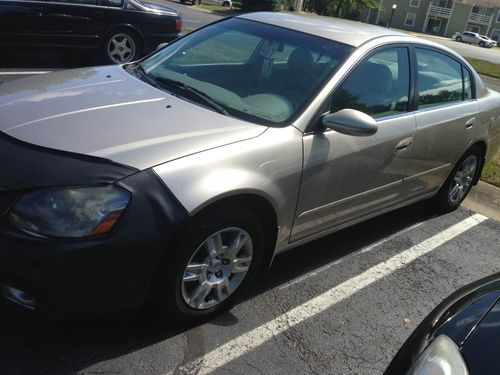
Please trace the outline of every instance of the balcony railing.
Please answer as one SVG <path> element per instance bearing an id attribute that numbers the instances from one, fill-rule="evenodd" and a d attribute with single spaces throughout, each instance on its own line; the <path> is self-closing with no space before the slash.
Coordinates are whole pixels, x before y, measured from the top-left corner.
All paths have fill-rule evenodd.
<path id="1" fill-rule="evenodd" d="M 473 23 L 489 25 L 491 21 L 492 17 L 493 16 L 484 15 L 482 14 L 472 13 L 469 15 L 468 22 L 473 22 Z"/>
<path id="2" fill-rule="evenodd" d="M 452 10 L 453 9 L 449 8 L 431 5 L 429 6 L 429 10 L 428 14 L 431 16 L 435 16 L 439 17 L 450 18 L 452 11 Z"/>

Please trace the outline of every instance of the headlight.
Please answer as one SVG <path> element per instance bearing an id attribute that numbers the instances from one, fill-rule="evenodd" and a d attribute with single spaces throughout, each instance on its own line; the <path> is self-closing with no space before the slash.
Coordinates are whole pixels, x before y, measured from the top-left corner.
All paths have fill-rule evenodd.
<path id="1" fill-rule="evenodd" d="M 457 346 L 448 336 L 440 335 L 430 344 L 417 360 L 409 371 L 407 375 L 468 375 L 468 370 Z"/>
<path id="2" fill-rule="evenodd" d="M 113 186 L 93 187 L 46 189 L 27 194 L 20 199 L 8 213 L 8 219 L 20 229 L 32 234 L 49 237 L 70 238 L 79 238 L 109 232 L 117 221 L 130 201 L 131 195 L 129 191 Z"/>

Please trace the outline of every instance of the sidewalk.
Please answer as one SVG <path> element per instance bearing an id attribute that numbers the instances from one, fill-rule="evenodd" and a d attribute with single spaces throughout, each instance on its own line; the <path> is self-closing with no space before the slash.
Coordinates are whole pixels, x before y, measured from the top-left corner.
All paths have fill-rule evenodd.
<path id="1" fill-rule="evenodd" d="M 474 186 L 467 197 L 462 204 L 465 207 L 495 220 L 500 221 L 500 188 L 482 181 L 479 181 L 478 185 Z"/>

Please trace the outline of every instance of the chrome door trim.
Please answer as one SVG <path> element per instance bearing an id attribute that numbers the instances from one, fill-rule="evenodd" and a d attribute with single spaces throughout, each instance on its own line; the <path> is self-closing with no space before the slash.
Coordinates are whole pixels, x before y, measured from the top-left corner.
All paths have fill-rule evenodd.
<path id="1" fill-rule="evenodd" d="M 322 209 L 326 209 L 331 208 L 339 204 L 347 202 L 350 200 L 358 198 L 363 196 L 395 186 L 404 182 L 403 178 L 402 180 L 395 181 L 391 183 L 369 190 L 347 197 L 333 202 L 331 202 L 321 206 L 305 211 L 298 215 L 298 218 L 302 218 L 306 216 L 322 210 Z"/>

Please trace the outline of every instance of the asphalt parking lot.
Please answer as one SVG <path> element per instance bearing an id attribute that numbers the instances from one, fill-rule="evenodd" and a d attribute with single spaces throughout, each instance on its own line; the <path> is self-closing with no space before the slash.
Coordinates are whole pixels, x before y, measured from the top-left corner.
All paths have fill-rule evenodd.
<path id="1" fill-rule="evenodd" d="M 291 374 L 381 374 L 403 342 L 420 321 L 445 297 L 457 288 L 500 270 L 499 243 L 500 223 L 464 209 L 442 216 L 435 216 L 429 203 L 421 203 L 377 218 L 277 257 L 271 269 L 263 274 L 244 300 L 229 312 L 206 324 L 194 327 L 174 327 L 164 320 L 148 305 L 136 316 L 88 322 L 44 323 L 4 307 L 0 324 L 0 374 L 204 374 Z"/>
<path id="2" fill-rule="evenodd" d="M 376 218 L 278 256 L 269 270 L 263 272 L 253 287 L 232 310 L 203 325 L 187 327 L 175 326 L 165 320 L 148 304 L 137 315 L 89 321 L 69 322 L 42 322 L 19 310 L 0 304 L 0 374 L 260 374 L 381 374 L 404 341 L 423 318 L 444 298 L 458 288 L 500 270 L 500 223 L 464 208 L 445 215 L 436 215 L 431 203 L 423 202 Z M 10 51 L 0 60 L 0 80 L 9 80 L 54 70 L 99 64 L 98 58 L 92 55 L 76 53 Z M 181 9 L 194 27 L 209 21 L 205 14 L 171 2 Z"/>

